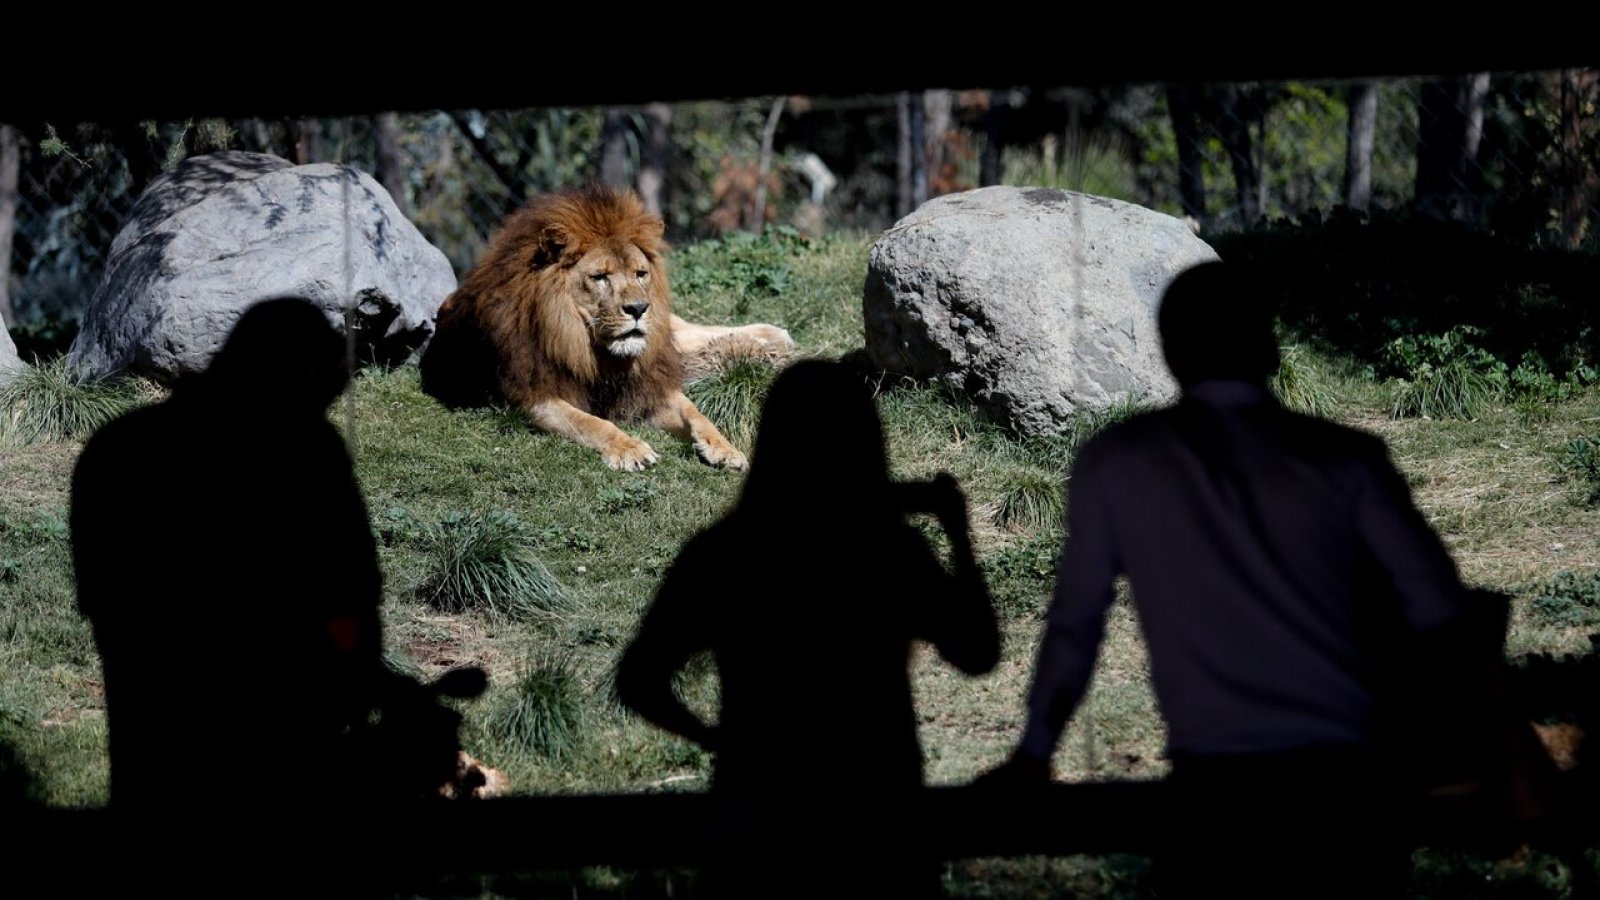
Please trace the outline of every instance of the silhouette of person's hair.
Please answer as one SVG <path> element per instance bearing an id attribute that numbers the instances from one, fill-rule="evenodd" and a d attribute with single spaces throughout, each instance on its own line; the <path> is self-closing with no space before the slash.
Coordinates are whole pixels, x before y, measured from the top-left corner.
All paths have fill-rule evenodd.
<path id="1" fill-rule="evenodd" d="M 348 382 L 343 341 L 323 312 L 306 300 L 286 298 L 256 303 L 241 316 L 206 371 L 179 384 L 167 399 L 109 422 L 89 440 L 76 465 L 72 485 L 71 530 L 80 609 L 91 623 L 102 662 L 109 726 L 112 811 L 151 857 L 129 864 L 155 867 L 163 857 L 147 845 L 157 813 L 199 842 L 174 871 L 229 879 L 261 877 L 232 867 L 270 856 L 326 826 L 325 814 L 386 793 L 353 752 L 374 708 L 406 691 L 382 661 L 380 613 L 382 582 L 371 527 L 348 452 L 326 412 Z M 450 732 L 426 759 L 444 781 L 455 771 L 454 718 L 401 715 L 396 723 L 430 721 Z M 291 878 L 293 855 L 271 863 L 271 873 Z M 159 873 L 153 867 L 130 876 L 148 881 Z M 409 697 L 427 699 L 414 682 Z M 385 769 L 382 777 L 417 777 Z"/>
<path id="2" fill-rule="evenodd" d="M 971 552 L 964 496 L 947 474 L 922 484 L 891 483 L 880 422 L 863 381 L 838 364 L 815 360 L 796 363 L 776 378 L 764 407 L 747 480 L 735 509 L 684 545 L 618 666 L 616 688 L 622 702 L 655 724 L 715 752 L 712 792 L 719 816 L 701 885 L 708 896 L 805 896 L 819 889 L 812 877 L 827 877 L 829 896 L 920 896 L 937 891 L 937 871 L 920 852 L 913 809 L 921 783 L 921 764 L 908 670 L 915 640 L 927 640 L 949 662 L 970 675 L 989 671 L 999 658 L 998 629 L 986 586 Z M 674 680 L 702 651 L 712 654 L 720 681 L 720 710 L 714 725 L 687 706 L 674 690 Z M 905 516 L 916 511 L 936 514 L 952 543 L 953 570 L 947 571 Z"/>
<path id="3" fill-rule="evenodd" d="M 278 298 L 257 303 L 244 311 L 206 370 L 193 383 L 222 398 L 230 405 L 267 402 L 281 409 L 325 411 L 350 383 L 346 360 L 346 343 L 319 308 L 299 298 Z"/>
<path id="4" fill-rule="evenodd" d="M 1234 263 L 1211 262 L 1194 266 L 1178 274 L 1164 294 L 1158 313 L 1158 329 L 1161 336 L 1164 357 L 1174 378 L 1183 386 L 1213 379 L 1234 379 L 1264 383 L 1279 369 L 1280 355 L 1274 327 L 1274 302 L 1264 282 L 1250 268 Z"/>

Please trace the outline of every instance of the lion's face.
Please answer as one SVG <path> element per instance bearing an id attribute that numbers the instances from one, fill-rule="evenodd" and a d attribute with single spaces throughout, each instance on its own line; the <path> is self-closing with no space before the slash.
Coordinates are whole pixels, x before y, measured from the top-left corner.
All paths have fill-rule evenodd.
<path id="1" fill-rule="evenodd" d="M 654 282 L 660 275 L 650 258 L 636 246 L 628 245 L 597 247 L 583 254 L 572 267 L 570 277 L 579 312 L 589 329 L 596 347 L 615 356 L 627 358 L 637 357 L 644 353 L 651 330 L 666 325 L 660 318 L 668 313 L 653 300 L 658 290 Z"/>

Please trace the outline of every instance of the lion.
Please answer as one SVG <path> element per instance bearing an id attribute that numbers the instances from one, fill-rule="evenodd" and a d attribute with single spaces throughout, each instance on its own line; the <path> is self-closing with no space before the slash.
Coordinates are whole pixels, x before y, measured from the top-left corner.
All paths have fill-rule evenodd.
<path id="1" fill-rule="evenodd" d="M 695 326 L 674 315 L 664 257 L 663 224 L 633 193 L 596 185 L 538 195 L 509 216 L 481 259 L 439 309 L 435 333 L 420 362 L 423 390 L 452 408 L 507 403 L 522 411 L 535 427 L 594 449 L 610 468 L 637 472 L 658 462 L 651 445 L 624 432 L 616 423 L 643 420 L 690 442 L 700 460 L 717 467 L 743 471 L 747 459 L 684 394 L 685 355 L 730 352 L 758 355 L 763 351 L 783 352 L 794 345 L 786 331 L 771 325 Z"/>

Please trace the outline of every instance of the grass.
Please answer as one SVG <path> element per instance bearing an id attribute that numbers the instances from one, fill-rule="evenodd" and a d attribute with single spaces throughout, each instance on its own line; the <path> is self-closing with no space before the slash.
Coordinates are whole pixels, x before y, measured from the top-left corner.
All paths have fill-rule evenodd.
<path id="1" fill-rule="evenodd" d="M 462 612 L 475 609 L 506 617 L 521 618 L 560 610 L 568 602 L 563 587 L 532 551 L 533 531 L 514 514 L 503 510 L 477 515 L 451 514 L 437 522 L 422 526 L 421 539 L 428 562 L 428 573 L 417 589 L 418 596 L 445 612 Z"/>
<path id="2" fill-rule="evenodd" d="M 102 424 L 141 403 L 140 393 L 132 380 L 121 379 L 81 382 L 70 374 L 63 359 L 25 368 L 0 391 L 0 444 L 25 445 L 52 441 L 83 440 Z"/>
<path id="3" fill-rule="evenodd" d="M 488 724 L 490 734 L 516 755 L 534 754 L 558 763 L 575 756 L 582 737 L 583 699 L 579 679 L 567 662 L 556 660 L 537 665 L 520 674 L 492 712 Z"/>
<path id="4" fill-rule="evenodd" d="M 1464 362 L 1454 361 L 1436 366 L 1428 366 L 1417 371 L 1411 379 L 1397 379 L 1394 385 L 1394 398 L 1391 415 L 1396 418 L 1408 417 L 1474 419 L 1481 415 L 1498 397 L 1499 392 L 1490 378 L 1477 368 Z"/>
<path id="5" fill-rule="evenodd" d="M 748 451 L 752 446 L 763 401 L 776 373 L 774 366 L 762 360 L 737 359 L 725 365 L 719 370 L 687 387 L 686 393 L 703 414 L 712 420 L 733 444 Z"/>
<path id="6" fill-rule="evenodd" d="M 620 711 L 607 690 L 611 671 L 680 545 L 734 502 L 742 478 L 701 464 L 687 443 L 650 427 L 626 426 L 662 454 L 649 473 L 613 473 L 589 449 L 531 430 L 517 413 L 504 410 L 448 412 L 420 392 L 414 367 L 364 373 L 352 386 L 359 431 L 354 454 L 386 576 L 384 615 L 389 658 L 429 679 L 460 665 L 482 665 L 492 676 L 488 695 L 462 706 L 467 751 L 509 775 L 516 790 L 534 793 L 704 789 L 709 761 L 704 753 Z M 1563 571 L 1584 585 L 1600 571 L 1600 508 L 1575 502 L 1578 479 L 1559 465 L 1565 447 L 1594 436 L 1600 392 L 1592 386 L 1541 405 L 1537 415 L 1488 402 L 1472 418 L 1394 419 L 1384 385 L 1311 342 L 1290 354 L 1306 383 L 1321 380 L 1332 400 L 1324 415 L 1380 434 L 1468 581 L 1514 593 L 1512 654 L 1588 652 L 1587 601 L 1539 600 Z M 968 495 L 975 545 L 1001 611 L 1006 647 L 995 674 L 964 678 L 924 650 L 915 655 L 912 672 L 929 781 L 959 783 L 1004 759 L 1016 741 L 1061 537 L 1056 495 L 1083 440 L 1139 405 L 1082 415 L 1058 438 L 1019 440 L 1000 431 L 947 389 L 885 379 L 876 390 L 895 477 L 916 479 L 951 471 Z M 69 478 L 82 437 L 43 436 L 23 449 L 0 449 L 0 743 L 29 768 L 41 797 L 55 805 L 101 804 L 106 792 L 103 698 L 92 635 L 75 610 L 67 519 Z M 771 322 L 789 328 L 804 355 L 837 356 L 860 347 L 860 293 L 868 241 L 842 235 L 749 256 L 762 266 L 785 266 L 756 292 L 706 278 L 701 288 L 676 291 L 677 310 L 688 319 L 713 323 Z M 1055 761 L 1067 779 L 1156 777 L 1164 772 L 1163 739 L 1137 619 L 1125 596 L 1113 609 L 1085 713 L 1071 724 Z M 970 860 L 951 865 L 946 889 L 959 896 L 1138 895 L 1144 882 L 1138 859 Z M 449 558 L 504 560 L 526 554 L 563 587 L 559 615 L 491 611 L 473 586 L 499 575 L 463 577 L 450 602 L 433 603 Z M 714 674 L 699 667 L 679 688 L 691 706 L 714 713 L 718 690 Z M 712 272 L 726 253 L 756 251 L 696 245 L 674 257 Z M 753 369 L 722 385 L 750 410 L 762 372 Z M 585 881 L 583 896 L 615 896 L 632 882 L 610 875 Z M 741 409 L 707 404 L 712 421 L 734 434 Z M 847 740 L 819 743 L 819 752 L 849 752 Z"/>
<path id="7" fill-rule="evenodd" d="M 1063 503 L 1061 477 L 1055 473 L 1034 468 L 1019 468 L 1008 472 L 1005 477 L 994 516 L 995 525 L 1015 531 L 1031 531 L 1059 526 L 1063 515 Z"/>
<path id="8" fill-rule="evenodd" d="M 1313 363 L 1309 354 L 1297 345 L 1282 350 L 1280 367 L 1271 384 L 1272 389 L 1277 398 L 1285 407 L 1309 415 L 1326 418 L 1334 415 L 1338 407 L 1338 397 L 1326 374 Z"/>

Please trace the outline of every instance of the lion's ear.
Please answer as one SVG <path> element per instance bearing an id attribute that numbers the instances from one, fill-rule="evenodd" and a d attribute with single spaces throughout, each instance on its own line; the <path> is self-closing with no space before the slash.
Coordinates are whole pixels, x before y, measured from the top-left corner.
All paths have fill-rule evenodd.
<path id="1" fill-rule="evenodd" d="M 535 268 L 546 268 L 559 262 L 566 248 L 570 242 L 570 238 L 565 229 L 555 225 L 547 225 L 540 234 L 539 241 L 533 257 L 533 264 Z"/>

